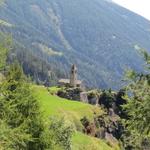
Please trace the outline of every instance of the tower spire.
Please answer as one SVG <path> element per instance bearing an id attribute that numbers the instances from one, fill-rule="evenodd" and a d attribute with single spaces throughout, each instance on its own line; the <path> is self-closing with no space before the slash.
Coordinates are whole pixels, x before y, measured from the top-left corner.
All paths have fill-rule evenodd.
<path id="1" fill-rule="evenodd" d="M 73 64 L 71 68 L 70 77 L 70 84 L 72 87 L 76 87 L 77 85 L 77 68 L 75 64 Z"/>

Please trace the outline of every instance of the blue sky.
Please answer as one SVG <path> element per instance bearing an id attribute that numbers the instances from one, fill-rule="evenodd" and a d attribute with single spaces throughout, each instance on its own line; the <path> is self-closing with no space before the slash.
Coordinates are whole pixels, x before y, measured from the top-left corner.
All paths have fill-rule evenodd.
<path id="1" fill-rule="evenodd" d="M 113 0 L 113 1 L 126 8 L 137 13 L 150 20 L 150 0 Z"/>

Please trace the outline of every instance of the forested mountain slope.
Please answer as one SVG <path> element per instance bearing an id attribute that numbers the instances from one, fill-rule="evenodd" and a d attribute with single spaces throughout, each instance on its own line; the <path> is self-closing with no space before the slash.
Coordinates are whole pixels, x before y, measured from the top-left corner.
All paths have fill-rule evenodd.
<path id="1" fill-rule="evenodd" d="M 73 63 L 77 64 L 79 71 L 79 77 L 84 80 L 88 86 L 107 88 L 108 87 L 117 88 L 120 83 L 121 77 L 125 68 L 130 67 L 139 71 L 142 70 L 142 61 L 137 51 L 138 45 L 146 49 L 150 49 L 150 22 L 147 20 L 107 0 L 43 0 L 5 0 L 5 2 L 0 9 L 0 31 L 11 33 L 15 40 L 15 46 L 14 51 L 17 55 L 18 58 L 22 63 L 25 72 L 32 75 L 36 81 L 41 80 L 45 82 L 47 81 L 48 75 L 51 81 L 56 80 L 61 77 L 68 76 L 68 71 Z M 12 54 L 10 59 L 15 56 Z"/>

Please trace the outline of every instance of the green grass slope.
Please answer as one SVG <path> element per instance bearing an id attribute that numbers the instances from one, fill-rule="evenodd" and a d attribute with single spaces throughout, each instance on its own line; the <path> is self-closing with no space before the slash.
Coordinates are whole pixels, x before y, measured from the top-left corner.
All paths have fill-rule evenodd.
<path id="1" fill-rule="evenodd" d="M 92 120 L 95 114 L 96 115 L 103 113 L 103 111 L 99 108 L 98 107 L 83 103 L 64 99 L 58 97 L 50 94 L 46 88 L 42 86 L 34 86 L 34 87 L 36 94 L 37 97 L 40 103 L 42 111 L 43 111 L 47 121 L 49 117 L 64 117 L 66 122 L 69 123 L 74 126 L 75 130 L 79 130 L 78 131 L 74 134 L 72 139 L 73 143 L 72 149 L 75 150 L 86 150 L 84 149 L 93 150 L 115 150 L 115 148 L 112 148 L 106 144 L 103 140 L 99 140 L 95 138 L 82 134 L 84 133 L 79 132 L 77 132 L 82 130 L 82 126 L 80 120 L 81 118 L 85 116 L 89 119 Z"/>
<path id="2" fill-rule="evenodd" d="M 73 143 L 73 145 L 72 150 L 120 150 L 116 147 L 117 148 L 113 148 L 106 144 L 107 143 L 102 140 L 97 139 L 83 134 L 84 133 L 77 132 L 73 137 L 72 139 Z"/>
<path id="3" fill-rule="evenodd" d="M 92 120 L 94 116 L 94 115 L 98 115 L 102 113 L 102 109 L 101 111 L 100 108 L 92 106 L 88 104 L 83 103 L 75 101 L 71 101 L 55 96 L 50 94 L 47 90 L 47 89 L 41 86 L 39 86 L 35 88 L 37 91 L 37 96 L 40 101 L 40 102 L 42 106 L 42 110 L 44 113 L 46 117 L 53 116 L 60 117 L 64 117 L 68 122 L 69 123 L 73 124 L 76 129 L 81 130 L 82 130 L 82 126 L 79 120 L 85 116 L 90 120 Z"/>

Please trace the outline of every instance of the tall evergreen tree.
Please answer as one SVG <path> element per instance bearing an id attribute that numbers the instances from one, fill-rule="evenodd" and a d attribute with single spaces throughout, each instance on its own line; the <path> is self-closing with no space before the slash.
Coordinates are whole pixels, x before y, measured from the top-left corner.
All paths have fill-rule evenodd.
<path id="1" fill-rule="evenodd" d="M 137 73 L 134 71 L 129 71 L 128 73 L 128 77 L 130 77 L 131 81 L 129 85 L 128 87 L 127 85 L 127 94 L 129 95 L 129 99 L 127 105 L 124 107 L 128 115 L 128 120 L 125 121 L 127 129 L 126 135 L 125 138 L 126 139 L 125 141 L 127 149 L 144 150 L 148 150 L 150 147 L 150 56 L 147 52 L 143 51 L 142 52 L 142 53 L 144 56 L 146 63 L 146 69 L 145 73 Z"/>
<path id="2" fill-rule="evenodd" d="M 24 132 L 18 136 L 24 136 L 29 138 L 22 138 L 24 139 L 20 144 L 20 140 L 17 141 L 11 144 L 10 147 L 15 150 L 20 149 L 35 150 L 40 149 L 44 149 L 44 148 L 41 137 L 44 130 L 44 126 L 43 126 L 41 117 L 39 109 L 39 105 L 38 102 L 35 97 L 32 93 L 32 90 L 24 75 L 22 70 L 19 66 L 18 64 L 13 64 L 10 68 L 6 76 L 5 80 L 2 84 L 0 88 L 1 97 L 0 98 L 0 111 L 1 109 L 0 116 L 1 120 L 5 120 L 5 124 L 7 124 L 9 130 L 10 129 L 21 129 L 19 130 Z"/>

